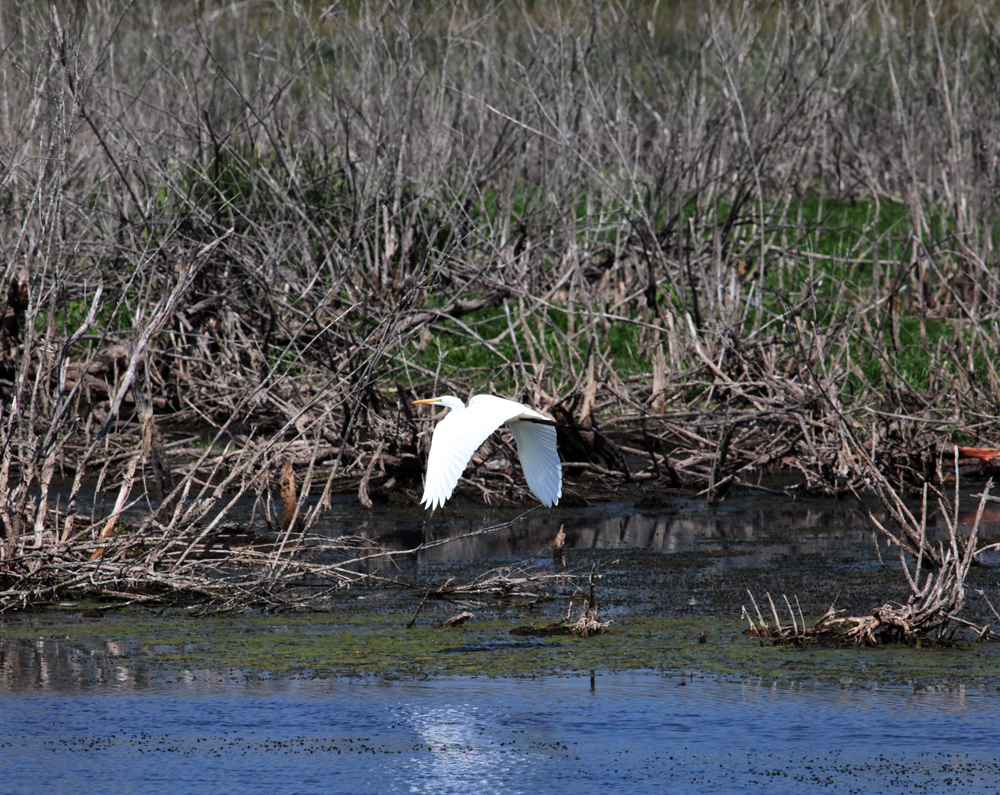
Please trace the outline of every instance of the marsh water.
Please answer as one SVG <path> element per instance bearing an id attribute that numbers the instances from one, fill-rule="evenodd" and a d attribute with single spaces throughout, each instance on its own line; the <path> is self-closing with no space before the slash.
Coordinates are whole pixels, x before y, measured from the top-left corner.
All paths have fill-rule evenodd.
<path id="1" fill-rule="evenodd" d="M 520 679 L 449 679 L 430 681 L 223 681 L 193 677 L 155 679 L 139 690 L 108 685 L 74 692 L 19 692 L 0 699 L 3 792 L 352 793 L 414 793 L 771 792 L 995 792 L 1000 776 L 996 745 L 997 696 L 944 692 L 732 681 L 643 673 Z"/>
<path id="2" fill-rule="evenodd" d="M 510 627 L 546 620 L 567 607 L 556 597 L 549 608 L 447 603 L 428 605 L 410 631 L 404 628 L 419 601 L 412 591 L 342 593 L 320 612 L 291 616 L 189 617 L 143 611 L 84 612 L 95 606 L 64 604 L 4 618 L 0 628 L 0 793 L 125 792 L 301 793 L 882 792 L 996 792 L 1000 786 L 1000 653 L 967 637 L 949 648 L 776 649 L 744 635 L 740 609 L 753 593 L 789 594 L 816 618 L 833 598 L 846 609 L 869 609 L 904 593 L 896 554 L 875 539 L 863 514 L 854 503 L 768 501 L 746 494 L 715 508 L 690 499 L 644 508 L 628 504 L 518 514 L 460 506 L 430 519 L 414 512 L 363 511 L 348 503 L 337 507 L 329 529 L 403 548 L 496 525 L 500 529 L 401 557 L 391 564 L 399 581 L 469 576 L 544 553 L 561 526 L 567 535 L 567 562 L 602 570 L 598 595 L 617 632 L 588 639 L 512 638 Z M 997 604 L 997 559 L 987 557 L 969 585 L 971 616 L 989 613 L 974 597 L 979 588 Z M 475 614 L 469 624 L 444 632 L 437 621 L 466 607 Z M 1000 536 L 995 518 L 989 519 L 983 535 Z"/>

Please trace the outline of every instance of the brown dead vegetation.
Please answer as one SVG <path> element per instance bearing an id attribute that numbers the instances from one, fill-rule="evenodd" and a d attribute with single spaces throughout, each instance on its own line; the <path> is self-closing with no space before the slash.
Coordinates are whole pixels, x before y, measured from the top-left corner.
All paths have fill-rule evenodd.
<path id="1" fill-rule="evenodd" d="M 777 3 L 766 16 L 729 6 L 597 4 L 584 13 L 557 6 L 385 3 L 345 7 L 84 4 L 72 9 L 18 3 L 0 10 L 0 246 L 4 264 L 0 316 L 0 610 L 80 594 L 162 601 L 206 600 L 226 610 L 257 603 L 292 604 L 291 586 L 345 587 L 360 579 L 357 550 L 311 532 L 335 493 L 350 492 L 365 506 L 391 500 L 416 505 L 430 428 L 408 409 L 417 395 L 502 391 L 578 426 L 561 434 L 569 503 L 603 491 L 656 500 L 680 488 L 719 501 L 733 488 L 766 488 L 776 474 L 789 494 L 938 489 L 941 451 L 1000 443 L 1000 310 L 995 205 L 1000 180 L 995 91 L 997 29 L 992 16 L 970 7 L 935 16 L 918 7 L 839 0 L 806 13 L 798 2 Z M 461 495 L 485 502 L 517 503 L 527 495 L 502 437 L 475 456 Z M 230 523 L 231 510 L 250 497 L 263 538 Z M 903 529 L 898 538 L 911 551 L 921 542 Z M 910 521 L 891 501 L 892 520 Z"/>
<path id="2" fill-rule="evenodd" d="M 971 530 L 967 534 L 959 529 L 959 496 L 956 453 L 955 493 L 951 499 L 935 489 L 940 515 L 947 525 L 948 539 L 935 547 L 928 537 L 928 494 L 931 484 L 925 484 L 920 519 L 914 517 L 899 498 L 879 484 L 874 486 L 884 503 L 894 502 L 889 510 L 902 532 L 898 533 L 887 528 L 870 513 L 873 524 L 898 547 L 902 570 L 912 594 L 906 604 L 884 604 L 861 616 L 844 616 L 832 606 L 815 624 L 807 625 L 799 607 L 797 615 L 787 597 L 783 597 L 787 613 L 787 622 L 783 624 L 771 595 L 767 594 L 773 625 L 766 621 L 751 592 L 752 611 L 744 607 L 743 613 L 750 625 L 746 633 L 774 643 L 800 645 L 808 641 L 870 645 L 885 643 L 919 644 L 925 639 L 937 642 L 950 642 L 959 628 L 971 628 L 979 640 L 1000 638 L 1000 632 L 990 624 L 977 626 L 960 616 L 966 601 L 966 577 L 978 554 L 999 547 L 998 543 L 979 544 L 980 525 L 991 494 L 992 478 L 984 487 Z M 984 593 L 979 593 L 995 617 L 997 612 Z"/>

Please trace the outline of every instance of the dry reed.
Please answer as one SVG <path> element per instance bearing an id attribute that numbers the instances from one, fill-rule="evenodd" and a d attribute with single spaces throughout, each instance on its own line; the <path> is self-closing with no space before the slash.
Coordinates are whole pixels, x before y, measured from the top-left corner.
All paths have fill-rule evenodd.
<path id="1" fill-rule="evenodd" d="M 1000 324 L 995 204 L 1000 178 L 996 21 L 971 2 L 934 15 L 931 5 L 837 0 L 831 3 L 594 5 L 376 2 L 338 5 L 120 3 L 108 0 L 67 8 L 30 2 L 0 9 L 0 245 L 4 263 L 0 333 L 0 609 L 83 592 L 143 598 L 206 598 L 232 604 L 282 598 L 282 586 L 310 575 L 335 588 L 359 576 L 348 565 L 307 562 L 311 529 L 335 492 L 351 489 L 363 503 L 416 497 L 427 436 L 407 407 L 414 394 L 501 390 L 601 431 L 580 439 L 568 492 L 629 481 L 692 489 L 719 500 L 734 486 L 759 486 L 761 473 L 785 471 L 803 493 L 849 492 L 877 472 L 920 493 L 948 441 L 998 443 Z M 266 515 L 279 492 L 287 499 L 283 529 L 219 561 L 206 552 L 245 495 Z M 525 496 L 517 478 L 488 482 L 469 476 L 482 499 L 515 501 Z M 852 433 L 876 468 L 860 467 L 844 440 Z M 141 506 L 146 517 L 126 528 L 119 517 Z"/>

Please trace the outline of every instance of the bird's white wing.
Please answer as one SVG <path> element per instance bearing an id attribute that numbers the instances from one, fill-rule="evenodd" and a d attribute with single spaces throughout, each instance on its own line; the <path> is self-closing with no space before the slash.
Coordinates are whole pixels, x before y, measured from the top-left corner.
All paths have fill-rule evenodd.
<path id="1" fill-rule="evenodd" d="M 557 436 L 555 427 L 522 420 L 513 420 L 508 423 L 517 444 L 518 453 L 525 478 L 530 489 L 543 504 L 550 507 L 556 504 L 561 496 L 562 469 L 557 450 Z M 546 420 L 542 415 L 531 412 L 530 413 Z"/>
<path id="2" fill-rule="evenodd" d="M 424 493 L 421 503 L 431 510 L 443 505 L 452 494 L 457 483 L 472 456 L 490 434 L 506 421 L 523 412 L 524 408 L 518 403 L 490 396 L 476 396 L 470 402 L 468 407 L 459 411 L 452 410 L 435 428 L 428 460 Z"/>

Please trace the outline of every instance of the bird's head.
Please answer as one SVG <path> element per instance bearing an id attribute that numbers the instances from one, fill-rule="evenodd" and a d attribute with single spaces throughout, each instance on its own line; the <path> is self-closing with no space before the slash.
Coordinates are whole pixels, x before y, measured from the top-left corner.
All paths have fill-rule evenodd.
<path id="1" fill-rule="evenodd" d="M 460 410 L 465 408 L 464 402 L 457 397 L 448 395 L 413 401 L 413 404 L 428 404 L 441 405 L 454 410 Z"/>

